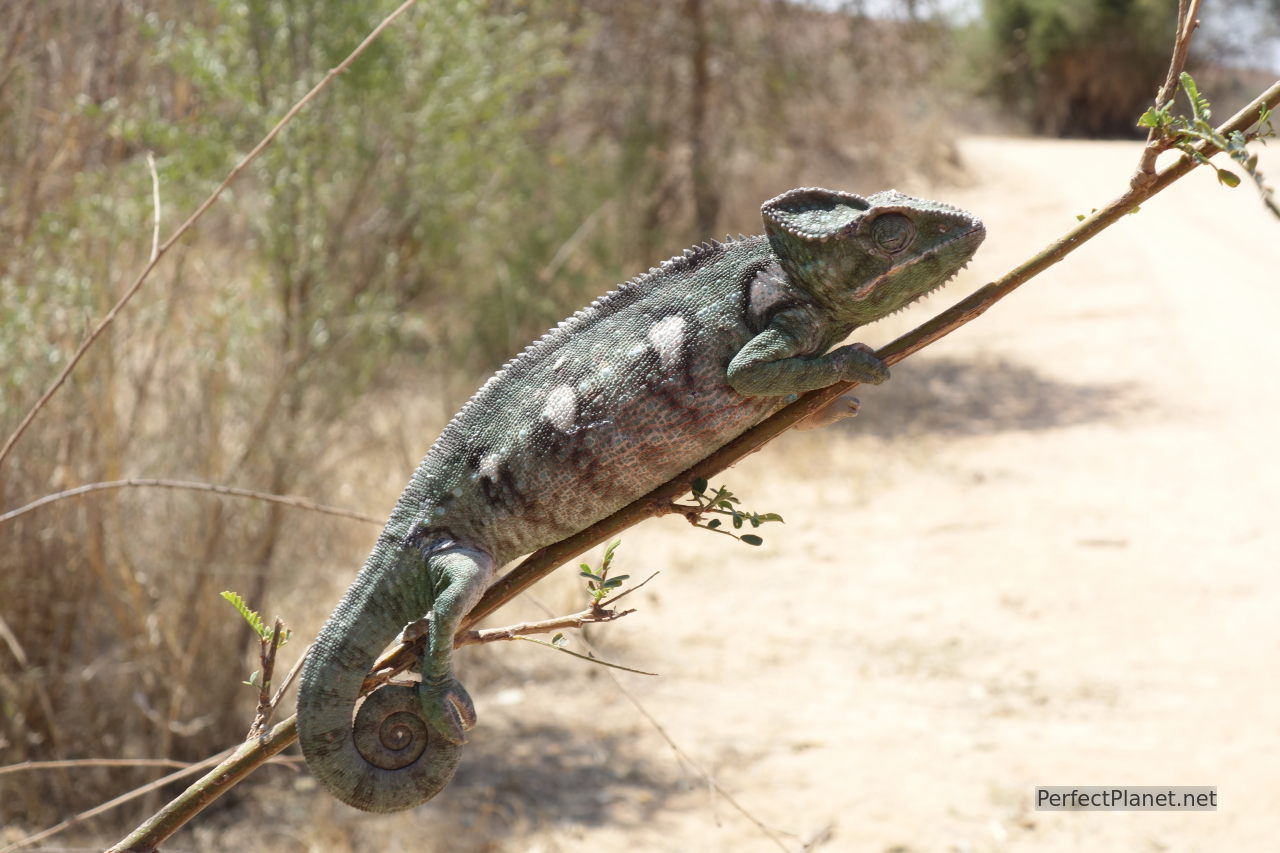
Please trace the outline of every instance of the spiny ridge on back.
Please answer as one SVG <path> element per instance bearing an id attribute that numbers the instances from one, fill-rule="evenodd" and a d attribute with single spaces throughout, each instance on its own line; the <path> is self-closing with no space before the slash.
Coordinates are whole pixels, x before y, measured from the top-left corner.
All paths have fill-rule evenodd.
<path id="1" fill-rule="evenodd" d="M 736 240 L 730 236 L 724 242 L 713 239 L 695 245 L 619 285 L 560 322 L 503 364 L 463 405 L 451 420 L 451 424 L 463 418 L 479 397 L 506 374 L 524 360 L 533 358 L 546 347 L 551 346 L 570 336 L 586 322 L 598 320 L 608 315 L 619 304 L 631 304 L 635 295 L 642 295 L 650 288 L 664 284 L 658 276 L 690 272 L 707 261 L 719 256 L 725 245 L 751 238 L 740 235 Z M 448 431 L 447 427 L 431 446 L 434 451 Z"/>

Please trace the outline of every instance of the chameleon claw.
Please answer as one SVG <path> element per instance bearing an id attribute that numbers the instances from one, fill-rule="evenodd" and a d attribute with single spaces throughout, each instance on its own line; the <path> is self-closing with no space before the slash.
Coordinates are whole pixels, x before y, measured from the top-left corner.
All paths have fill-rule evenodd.
<path id="1" fill-rule="evenodd" d="M 449 742 L 460 745 L 467 742 L 466 732 L 475 726 L 477 717 L 473 701 L 461 683 L 451 676 L 446 676 L 440 679 L 425 679 L 418 688 L 423 715 L 435 730 Z"/>
<path id="2" fill-rule="evenodd" d="M 865 344 L 851 344 L 838 349 L 831 354 L 840 359 L 841 375 L 844 380 L 870 384 L 881 384 L 889 379 L 889 368 L 885 363 L 874 355 L 874 350 Z"/>

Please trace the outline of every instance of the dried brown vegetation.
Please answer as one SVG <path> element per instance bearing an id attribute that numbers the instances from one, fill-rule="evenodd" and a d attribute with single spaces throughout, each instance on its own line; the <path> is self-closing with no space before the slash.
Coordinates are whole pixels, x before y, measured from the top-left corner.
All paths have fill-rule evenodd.
<path id="1" fill-rule="evenodd" d="M 426 4 L 307 113 L 172 255 L 128 313 L 102 338 L 0 470 L 0 508 L 9 509 L 61 488 L 133 476 L 191 479 L 307 496 L 377 513 L 386 507 L 449 410 L 479 375 L 589 295 L 715 229 L 755 229 L 753 206 L 778 189 L 799 183 L 877 186 L 891 163 L 896 174 L 935 170 L 950 143 L 919 128 L 938 120 L 927 83 L 935 33 L 781 4 L 722 2 L 659 4 L 545 2 L 494 11 L 466 4 Z M 13 0 L 0 54 L 0 424 L 9 431 L 150 252 L 151 193 L 145 153 L 155 151 L 166 225 L 193 203 L 295 98 L 365 32 L 377 14 L 339 3 Z M 202 759 L 244 733 L 254 694 L 239 683 L 251 667 L 253 642 L 216 594 L 232 587 L 265 612 L 283 611 L 306 635 L 362 557 L 372 533 L 355 523 L 312 518 L 293 509 L 195 494 L 130 490 L 96 494 L 42 508 L 0 528 L 0 748 L 7 761 L 110 756 Z M 40 827 L 156 776 L 150 769 L 80 768 L 0 776 L 0 825 Z M 918 58 L 908 71 L 867 51 L 871 26 L 884 52 Z M 699 29 L 679 25 L 689 11 L 702 15 Z M 858 91 L 894 91 L 898 98 L 860 97 Z"/>

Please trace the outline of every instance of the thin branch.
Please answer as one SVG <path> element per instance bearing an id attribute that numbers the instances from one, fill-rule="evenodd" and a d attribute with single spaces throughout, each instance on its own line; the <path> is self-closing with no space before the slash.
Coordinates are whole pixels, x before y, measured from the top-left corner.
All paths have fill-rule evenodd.
<path id="1" fill-rule="evenodd" d="M 1173 99 L 1189 50 L 1192 37 L 1199 24 L 1197 16 L 1201 0 L 1179 0 L 1174 47 L 1165 81 L 1156 95 L 1155 104 L 1157 109 Z M 1150 182 L 1155 176 L 1155 166 L 1158 155 L 1169 147 L 1162 140 L 1159 129 L 1153 127 L 1150 131 L 1136 172 L 1132 180 L 1138 183 Z"/>
<path id="2" fill-rule="evenodd" d="M 26 771 L 70 768 L 99 767 L 153 767 L 184 768 L 191 767 L 193 763 L 169 759 L 94 758 L 90 759 L 56 760 L 46 761 L 26 761 L 0 767 L 0 775 Z"/>
<path id="3" fill-rule="evenodd" d="M 417 1 L 405 0 L 402 4 L 381 21 L 347 57 L 329 71 L 316 85 L 294 104 L 251 151 L 244 156 L 213 191 L 159 248 L 153 252 L 150 260 L 126 291 L 83 341 L 58 376 L 26 414 L 0 450 L 1 466 L 30 424 L 64 383 L 88 350 L 111 324 L 139 290 L 164 256 L 194 225 L 218 199 L 226 188 L 271 144 L 287 124 L 339 75 L 349 67 L 381 34 L 387 27 Z"/>
<path id="4" fill-rule="evenodd" d="M 271 705 L 272 709 L 277 708 L 286 691 L 295 679 L 299 673 L 313 644 L 307 646 L 289 671 L 284 680 L 280 684 L 271 700 Z"/>
<path id="5" fill-rule="evenodd" d="M 667 511 L 670 504 L 689 489 L 694 477 L 713 477 L 857 384 L 840 383 L 809 393 L 662 486 L 587 529 L 532 554 L 492 586 L 459 627 L 460 634 L 474 629 L 476 624 L 558 566 L 643 519 Z M 1133 187 L 1028 261 L 877 352 L 877 356 L 892 365 L 971 321 L 1026 281 L 1055 264 L 1142 203 L 1194 169 L 1197 164 L 1185 154 L 1144 187 Z M 108 853 L 130 850 L 151 851 L 212 801 L 219 797 L 260 764 L 293 741 L 296 735 L 296 715 L 278 723 L 264 741 L 243 744 L 232 758 L 193 785 Z M 1260 108 L 1280 108 L 1280 80 L 1219 128 L 1221 134 L 1249 130 L 1257 121 Z M 388 656 L 400 669 L 409 668 L 421 651 L 421 637 Z M 363 690 L 371 689 L 386 678 L 380 673 L 365 680 Z M 771 838 L 776 835 L 752 818 Z"/>
<path id="6" fill-rule="evenodd" d="M 21 668 L 25 669 L 28 665 L 28 658 L 24 649 L 15 634 L 4 619 L 2 614 L 0 614 L 0 641 L 2 639 Z"/>
<path id="7" fill-rule="evenodd" d="M 153 223 L 152 246 L 149 260 L 153 263 L 158 259 L 161 221 L 161 206 L 158 174 L 154 154 L 148 150 L 146 158 L 152 181 L 153 211 Z"/>
<path id="8" fill-rule="evenodd" d="M 0 515 L 0 525 L 47 505 L 69 498 L 94 492 L 134 487 L 141 488 L 158 488 L 212 493 L 224 496 L 251 499 L 381 525 L 385 519 L 346 509 L 318 503 L 301 497 L 281 495 L 205 482 L 147 478 L 131 478 L 122 480 L 93 483 L 47 495 L 26 505 Z"/>
<path id="9" fill-rule="evenodd" d="M 548 642 L 525 636 L 518 636 L 511 639 L 526 641 L 547 647 L 555 651 L 563 653 L 603 667 L 625 671 L 646 676 L 657 677 L 658 673 L 649 672 L 606 661 L 596 657 L 592 654 L 582 654 Z"/>
<path id="10" fill-rule="evenodd" d="M 261 681 L 259 687 L 259 700 L 254 719 L 246 736 L 247 741 L 264 735 L 275 708 L 274 698 L 271 692 L 271 681 L 274 671 L 275 660 L 282 640 L 285 636 L 284 624 L 280 618 L 276 616 L 270 640 L 260 640 L 261 646 L 260 656 L 261 670 Z"/>
<path id="11" fill-rule="evenodd" d="M 525 635 L 550 633 L 563 630 L 578 629 L 590 624 L 604 623 L 616 620 L 636 611 L 632 609 L 621 611 L 593 607 L 570 615 L 544 620 L 520 623 L 500 628 L 472 630 L 460 635 L 455 641 L 455 648 L 475 644 L 523 639 Z"/>
<path id="12" fill-rule="evenodd" d="M 640 589 L 648 583 L 661 572 L 655 570 L 650 576 L 640 583 L 619 592 L 609 597 L 610 603 L 616 605 L 617 601 L 630 594 Z"/>

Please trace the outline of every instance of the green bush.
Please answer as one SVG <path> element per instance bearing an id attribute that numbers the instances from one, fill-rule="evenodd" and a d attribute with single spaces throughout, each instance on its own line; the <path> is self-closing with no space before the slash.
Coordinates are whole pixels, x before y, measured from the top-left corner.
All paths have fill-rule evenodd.
<path id="1" fill-rule="evenodd" d="M 991 89 L 1005 107 L 1028 122 L 1034 131 L 1055 136 L 1112 137 L 1139 136 L 1134 120 L 1151 102 L 1167 68 L 1169 51 L 1173 42 L 1177 0 L 984 0 L 985 36 L 978 63 L 989 72 Z"/>

